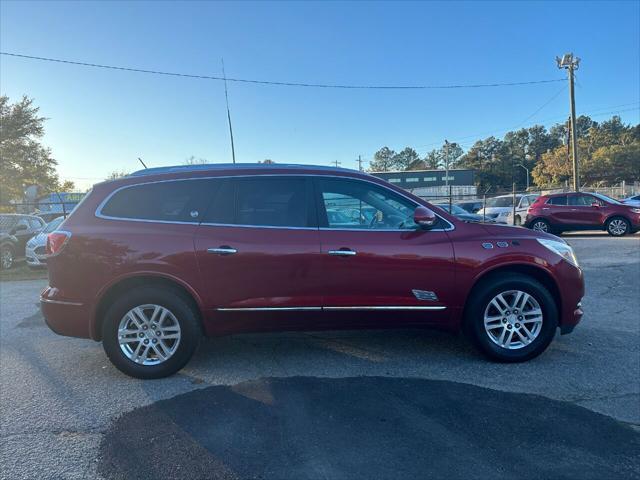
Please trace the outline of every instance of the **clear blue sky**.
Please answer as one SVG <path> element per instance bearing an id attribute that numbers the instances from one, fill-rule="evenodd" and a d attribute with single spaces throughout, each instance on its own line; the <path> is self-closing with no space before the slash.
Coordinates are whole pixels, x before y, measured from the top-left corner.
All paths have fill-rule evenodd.
<path id="1" fill-rule="evenodd" d="M 594 112 L 596 121 L 611 116 L 597 114 L 619 109 L 624 122 L 639 122 L 640 78 L 640 2 L 596 2 L 342 3 L 68 2 L 1 2 L 1 51 L 149 69 L 216 75 L 221 72 L 220 57 L 224 57 L 228 76 L 281 81 L 362 84 L 453 84 L 505 82 L 563 78 L 553 58 L 570 50 L 582 58 L 576 93 L 578 114 Z M 461 90 L 386 91 L 372 90 L 338 90 L 231 84 L 229 89 L 238 161 L 249 162 L 270 158 L 278 162 L 327 164 L 338 159 L 344 167 L 355 168 L 358 154 L 369 160 L 375 151 L 385 145 L 398 150 L 411 145 L 422 155 L 447 139 L 468 146 L 480 136 L 499 135 L 518 126 L 564 86 L 560 82 L 540 85 Z M 116 170 L 136 170 L 138 155 L 151 166 L 181 163 L 191 155 L 219 163 L 231 160 L 222 82 L 185 79 L 54 64 L 1 56 L 0 91 L 14 99 L 24 94 L 34 97 L 47 121 L 44 142 L 52 149 L 62 175 L 85 187 Z M 568 93 L 564 91 L 525 124 L 553 124 L 568 113 Z"/>

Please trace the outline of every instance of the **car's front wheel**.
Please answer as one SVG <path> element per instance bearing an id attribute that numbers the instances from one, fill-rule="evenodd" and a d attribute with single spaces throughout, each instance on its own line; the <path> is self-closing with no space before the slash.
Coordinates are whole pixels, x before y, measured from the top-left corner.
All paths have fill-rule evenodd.
<path id="1" fill-rule="evenodd" d="M 558 325 L 558 313 L 556 304 L 552 295 L 540 282 L 528 276 L 519 274 L 506 274 L 499 277 L 493 276 L 486 280 L 473 291 L 465 309 L 465 329 L 473 342 L 479 350 L 493 360 L 505 362 L 519 362 L 528 360 L 541 354 L 548 346 L 552 340 Z"/>
<path id="2" fill-rule="evenodd" d="M 171 375 L 184 367 L 195 351 L 201 336 L 201 332 L 198 314 L 188 299 L 178 291 L 163 287 L 143 287 L 127 293 L 113 303 L 106 313 L 102 330 L 104 350 L 113 364 L 124 373 L 133 377 L 145 379 L 161 378 Z"/>
<path id="3" fill-rule="evenodd" d="M 631 229 L 629 222 L 625 218 L 619 217 L 613 217 L 608 220 L 606 224 L 606 228 L 609 235 L 618 237 L 626 235 Z"/>
<path id="4" fill-rule="evenodd" d="M 5 245 L 0 248 L 0 268 L 3 270 L 8 270 L 13 266 L 14 262 L 14 255 L 13 250 L 9 245 Z"/>

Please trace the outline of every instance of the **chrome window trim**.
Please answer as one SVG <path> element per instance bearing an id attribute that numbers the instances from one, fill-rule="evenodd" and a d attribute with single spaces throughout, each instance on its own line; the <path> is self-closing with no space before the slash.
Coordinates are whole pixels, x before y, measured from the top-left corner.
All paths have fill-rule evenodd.
<path id="1" fill-rule="evenodd" d="M 355 311 L 379 311 L 402 310 L 412 311 L 419 310 L 424 310 L 439 311 L 446 310 L 447 306 L 325 306 L 321 307 L 315 306 L 310 307 L 224 307 L 216 308 L 217 311 L 226 312 L 259 311 Z"/>
<path id="2" fill-rule="evenodd" d="M 375 185 L 379 187 L 390 191 L 406 199 L 416 206 L 421 206 L 411 198 L 403 194 L 371 180 L 355 177 L 340 175 L 281 173 L 283 174 L 254 174 L 250 175 L 244 174 L 199 177 L 170 179 L 141 182 L 122 186 L 114 190 L 99 204 L 94 213 L 95 217 L 107 220 L 128 221 L 148 223 L 171 224 L 203 225 L 254 228 L 293 229 L 321 230 L 344 231 L 360 231 L 379 232 L 383 231 L 406 232 L 416 231 L 411 229 L 355 229 L 304 227 L 295 227 L 260 225 L 243 225 L 185 221 L 171 220 L 161 220 L 115 217 L 102 214 L 102 209 L 114 195 L 122 190 L 139 186 L 160 183 L 201 180 L 237 178 L 276 177 L 312 177 L 333 178 L 359 181 Z M 442 231 L 450 231 L 455 230 L 455 225 L 434 212 L 438 218 L 448 224 L 447 228 L 424 230 L 429 232 Z M 145 177 L 140 176 L 141 179 Z"/>

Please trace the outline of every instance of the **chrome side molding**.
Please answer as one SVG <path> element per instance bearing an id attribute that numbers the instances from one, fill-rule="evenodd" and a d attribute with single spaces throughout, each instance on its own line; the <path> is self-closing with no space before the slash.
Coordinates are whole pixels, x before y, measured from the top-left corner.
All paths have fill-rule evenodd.
<path id="1" fill-rule="evenodd" d="M 299 307 L 231 307 L 233 308 L 224 307 L 216 308 L 217 311 L 231 312 L 272 311 L 391 311 L 395 310 L 410 311 L 424 310 L 439 311 L 446 310 L 447 306 L 327 306 L 323 307 L 319 306 L 303 306 Z"/>
<path id="2" fill-rule="evenodd" d="M 329 250 L 328 253 L 329 255 L 338 256 L 354 256 L 358 253 L 357 252 L 352 250 Z"/>
<path id="3" fill-rule="evenodd" d="M 207 253 L 209 253 L 221 255 L 231 255 L 237 253 L 237 249 L 225 246 L 221 247 L 215 248 L 209 248 L 207 249 Z"/>

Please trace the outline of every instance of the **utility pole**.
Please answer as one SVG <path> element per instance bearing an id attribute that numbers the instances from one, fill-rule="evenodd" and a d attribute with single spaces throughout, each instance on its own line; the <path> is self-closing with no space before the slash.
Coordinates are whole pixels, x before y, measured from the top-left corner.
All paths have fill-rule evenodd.
<path id="1" fill-rule="evenodd" d="M 224 65 L 224 61 L 225 60 L 221 59 L 222 63 L 222 68 L 224 81 L 225 91 L 226 109 L 227 107 L 228 123 L 230 132 L 230 136 L 232 155 L 232 159 L 234 165 L 236 163 L 235 154 L 234 141 L 231 121 L 229 105 L 228 97 L 227 84 L 226 75 Z"/>
<path id="2" fill-rule="evenodd" d="M 358 159 L 359 171 L 363 171 L 362 166 L 362 160 L 360 155 L 359 154 Z"/>
<path id="3" fill-rule="evenodd" d="M 556 56 L 556 62 L 559 69 L 566 69 L 568 71 L 570 102 L 570 127 L 571 147 L 573 171 L 573 188 L 577 193 L 579 190 L 579 179 L 578 158 L 577 147 L 576 124 L 575 104 L 574 83 L 574 71 L 579 68 L 580 58 L 573 56 L 573 53 L 567 53 L 561 58 Z"/>
<path id="4" fill-rule="evenodd" d="M 335 165 L 335 167 L 337 167 L 342 163 L 337 160 L 334 161 L 331 163 Z"/>

